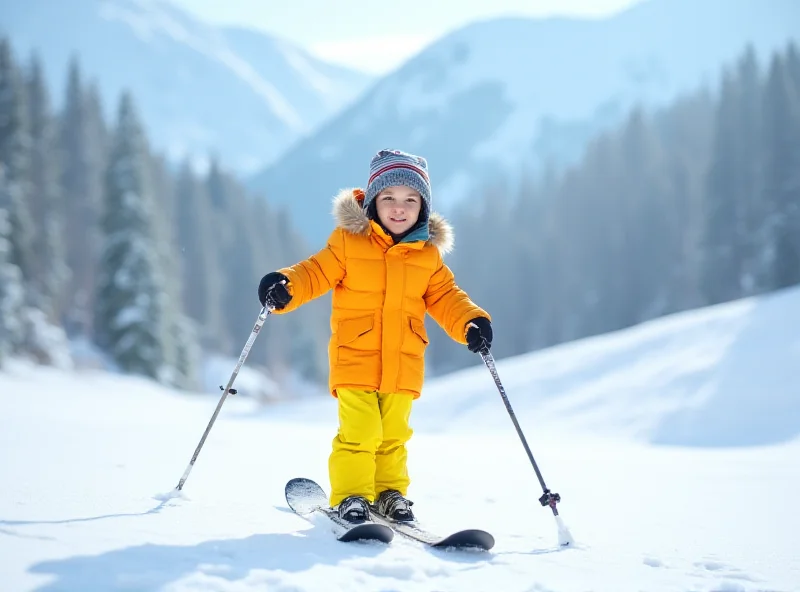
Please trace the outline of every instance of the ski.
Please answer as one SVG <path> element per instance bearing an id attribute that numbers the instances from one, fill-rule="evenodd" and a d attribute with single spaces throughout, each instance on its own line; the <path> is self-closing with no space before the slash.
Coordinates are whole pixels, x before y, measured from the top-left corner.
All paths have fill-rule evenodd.
<path id="1" fill-rule="evenodd" d="M 324 516 L 330 523 L 338 541 L 342 542 L 365 541 L 377 541 L 390 544 L 394 536 L 394 530 L 388 525 L 370 521 L 354 525 L 340 518 L 337 512 L 329 507 L 328 497 L 322 487 L 312 480 L 304 478 L 295 478 L 286 483 L 285 490 L 285 496 L 287 503 L 292 510 L 300 516 L 310 521 L 311 517 L 316 514 Z"/>
<path id="2" fill-rule="evenodd" d="M 472 549 L 487 551 L 491 549 L 495 543 L 493 535 L 485 531 L 476 529 L 468 529 L 455 532 L 445 536 L 435 534 L 427 530 L 417 522 L 399 522 L 381 514 L 373 507 L 370 512 L 376 522 L 388 526 L 402 536 L 435 548 Z"/>

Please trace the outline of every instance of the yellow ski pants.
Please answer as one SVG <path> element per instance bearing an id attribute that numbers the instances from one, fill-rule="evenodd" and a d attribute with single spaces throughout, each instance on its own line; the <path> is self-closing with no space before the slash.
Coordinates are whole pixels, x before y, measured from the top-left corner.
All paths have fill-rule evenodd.
<path id="1" fill-rule="evenodd" d="M 337 389 L 339 424 L 338 432 L 332 443 L 332 452 L 329 458 L 329 474 L 331 485 L 330 503 L 332 507 L 337 505 L 345 498 L 352 495 L 364 496 L 371 504 L 383 490 L 395 489 L 405 496 L 410 481 L 408 476 L 406 443 L 414 432 L 409 426 L 413 395 L 344 388 Z"/>

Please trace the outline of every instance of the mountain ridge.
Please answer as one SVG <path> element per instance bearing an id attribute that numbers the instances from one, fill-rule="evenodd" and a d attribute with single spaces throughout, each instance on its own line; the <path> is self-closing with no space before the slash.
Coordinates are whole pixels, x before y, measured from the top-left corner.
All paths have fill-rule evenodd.
<path id="1" fill-rule="evenodd" d="M 249 186 L 288 206 L 307 238 L 318 245 L 333 227 L 327 203 L 339 188 L 365 182 L 369 159 L 381 148 L 399 148 L 427 156 L 430 167 L 435 205 L 446 213 L 471 192 L 500 187 L 499 191 L 513 191 L 513 181 L 524 168 L 542 170 L 547 163 L 565 166 L 577 160 L 587 142 L 599 132 L 620 122 L 634 105 L 655 108 L 716 82 L 721 72 L 751 44 L 761 58 L 800 33 L 800 6 L 786 0 L 773 0 L 769 5 L 755 0 L 689 2 L 649 0 L 605 19 L 503 17 L 471 23 L 439 39 L 367 90 L 358 100 L 286 151 L 276 163 L 249 177 Z"/>
<path id="2" fill-rule="evenodd" d="M 96 80 L 109 117 L 123 89 L 131 89 L 156 147 L 174 161 L 187 156 L 201 160 L 214 152 L 231 168 L 244 175 L 269 163 L 289 146 L 358 96 L 374 80 L 372 76 L 322 61 L 300 47 L 278 37 L 250 29 L 213 26 L 198 20 L 165 0 L 75 0 L 69 3 L 52 3 L 45 0 L 31 0 L 23 5 L 0 8 L 0 33 L 9 37 L 16 51 L 25 54 L 35 51 L 41 56 L 50 87 L 56 89 L 54 103 L 61 104 L 69 57 L 77 55 L 85 78 Z M 48 20 L 36 17 L 47 12 Z"/>

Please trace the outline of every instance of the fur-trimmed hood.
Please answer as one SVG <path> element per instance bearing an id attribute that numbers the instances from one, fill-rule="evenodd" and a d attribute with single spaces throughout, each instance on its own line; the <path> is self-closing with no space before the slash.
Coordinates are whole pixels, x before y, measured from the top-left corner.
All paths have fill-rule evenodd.
<path id="1" fill-rule="evenodd" d="M 367 236 L 371 233 L 370 221 L 362 206 L 364 194 L 362 190 L 357 188 L 347 188 L 340 191 L 333 200 L 333 215 L 337 226 L 353 234 Z M 436 247 L 442 255 L 449 253 L 453 249 L 454 241 L 454 233 L 451 225 L 437 212 L 431 211 L 429 215 L 428 226 L 429 237 L 426 243 Z"/>

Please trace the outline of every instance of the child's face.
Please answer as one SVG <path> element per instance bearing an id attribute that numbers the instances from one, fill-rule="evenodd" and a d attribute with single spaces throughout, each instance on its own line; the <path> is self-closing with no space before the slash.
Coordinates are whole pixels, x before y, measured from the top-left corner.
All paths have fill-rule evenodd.
<path id="1" fill-rule="evenodd" d="M 418 220 L 421 208 L 421 196 L 417 191 L 405 186 L 392 186 L 381 191 L 376 198 L 376 207 L 378 216 L 382 224 L 392 233 L 398 235 L 410 229 Z"/>

